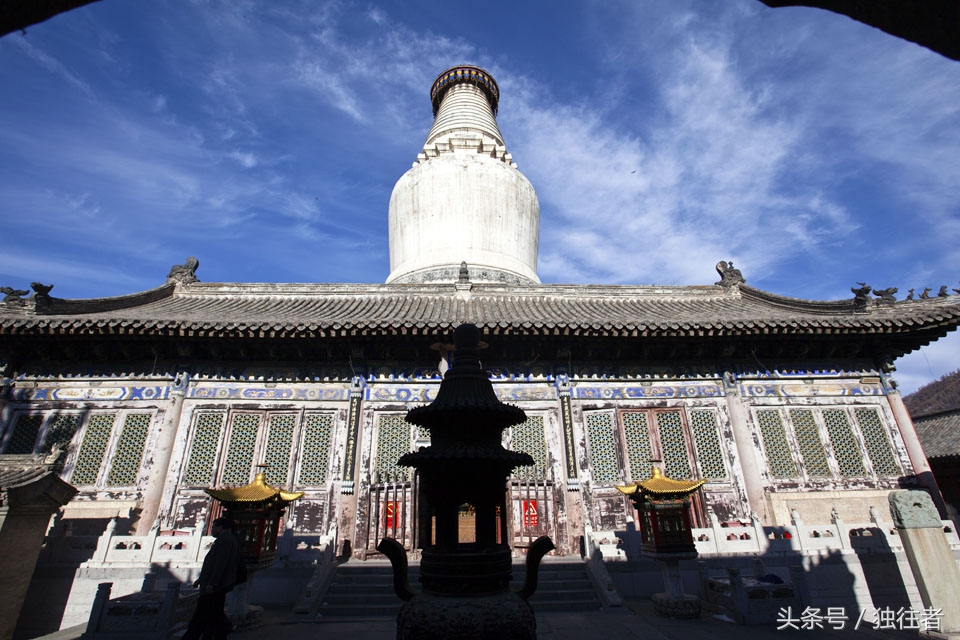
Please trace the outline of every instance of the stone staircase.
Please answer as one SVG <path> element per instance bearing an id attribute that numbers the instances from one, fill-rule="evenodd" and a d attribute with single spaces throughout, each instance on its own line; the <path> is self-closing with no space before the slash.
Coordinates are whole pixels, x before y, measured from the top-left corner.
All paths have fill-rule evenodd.
<path id="1" fill-rule="evenodd" d="M 596 593 L 585 564 L 581 559 L 556 558 L 545 558 L 540 566 L 537 590 L 529 601 L 535 612 L 598 611 L 603 606 Z M 515 589 L 524 583 L 525 569 L 524 564 L 514 564 L 513 583 Z"/>
<path id="2" fill-rule="evenodd" d="M 392 569 L 388 562 L 381 561 L 346 562 L 337 567 L 326 591 L 317 601 L 314 617 L 321 620 L 332 619 L 362 619 L 395 618 L 402 603 L 394 593 Z M 539 574 L 538 589 L 529 602 L 536 612 L 595 611 L 601 609 L 601 603 L 596 594 L 584 563 L 578 559 L 551 559 L 542 561 Z M 522 585 L 525 573 L 524 564 L 514 564 L 512 587 L 515 591 Z M 414 564 L 409 567 L 409 582 L 415 590 L 419 590 L 419 566 Z"/>
<path id="3" fill-rule="evenodd" d="M 392 568 L 388 561 L 351 561 L 337 566 L 326 591 L 319 599 L 315 613 L 316 619 L 362 618 L 366 619 L 385 618 L 395 618 L 403 602 L 394 593 Z M 419 566 L 412 564 L 409 568 L 409 580 L 412 585 L 418 585 Z"/>

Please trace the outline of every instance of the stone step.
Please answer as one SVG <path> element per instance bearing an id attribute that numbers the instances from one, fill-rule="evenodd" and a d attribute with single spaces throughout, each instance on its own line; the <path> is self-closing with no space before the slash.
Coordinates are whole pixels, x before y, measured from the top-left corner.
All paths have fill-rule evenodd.
<path id="1" fill-rule="evenodd" d="M 551 601 L 576 601 L 589 602 L 595 599 L 595 595 L 592 589 L 588 590 L 546 590 L 542 591 L 538 589 L 530 599 L 531 603 Z"/>
<path id="2" fill-rule="evenodd" d="M 338 592 L 329 592 L 321 599 L 321 606 L 337 606 L 355 604 L 361 602 L 371 605 L 395 605 L 399 608 L 400 600 L 392 590 L 388 593 L 369 594 L 362 596 L 358 594 L 346 594 Z"/>
<path id="3" fill-rule="evenodd" d="M 356 583 L 336 583 L 332 584 L 330 589 L 326 593 L 333 593 L 355 595 L 361 596 L 364 595 L 394 594 L 392 581 L 381 583 L 372 584 Z"/>
<path id="4" fill-rule="evenodd" d="M 389 563 L 349 562 L 338 567 L 327 591 L 321 599 L 315 617 L 325 619 L 364 619 L 395 618 L 402 604 L 393 591 L 393 574 Z M 579 561 L 549 561 L 541 565 L 538 577 L 538 589 L 529 601 L 536 611 L 551 612 L 600 610 L 601 606 L 588 575 L 585 564 Z M 524 580 L 525 568 L 524 564 L 514 564 L 511 588 L 518 589 Z M 409 569 L 409 582 L 415 590 L 419 587 L 419 566 L 411 565 Z"/>
<path id="5" fill-rule="evenodd" d="M 315 615 L 315 619 L 342 619 L 346 618 L 359 619 L 395 619 L 402 603 L 396 598 L 396 603 L 390 606 L 380 605 L 370 605 L 360 602 L 350 605 L 337 605 L 331 606 L 321 605 Z"/>
<path id="6" fill-rule="evenodd" d="M 332 580 L 332 584 L 348 585 L 347 584 L 364 585 L 393 584 L 393 576 L 392 572 L 387 572 L 380 574 L 355 574 L 347 572 L 342 572 L 339 568 Z M 419 583 L 419 574 L 408 574 L 408 580 L 412 583 Z"/>

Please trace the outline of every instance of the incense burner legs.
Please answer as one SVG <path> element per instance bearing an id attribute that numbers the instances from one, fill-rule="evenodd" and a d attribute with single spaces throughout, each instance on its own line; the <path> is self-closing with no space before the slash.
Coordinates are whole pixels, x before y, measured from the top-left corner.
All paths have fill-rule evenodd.
<path id="1" fill-rule="evenodd" d="M 527 552 L 525 585 L 517 592 L 508 589 L 512 567 L 509 549 L 505 546 L 484 552 L 476 552 L 466 549 L 443 551 L 432 548 L 424 549 L 420 570 L 424 590 L 418 593 L 413 591 L 407 582 L 407 559 L 405 550 L 396 540 L 384 538 L 376 548 L 391 561 L 394 573 L 394 588 L 398 596 L 405 601 L 397 617 L 397 640 L 431 640 L 438 638 L 516 640 L 536 640 L 536 618 L 527 600 L 536 590 L 539 566 L 544 555 L 555 548 L 552 541 L 546 536 L 534 540 Z"/>

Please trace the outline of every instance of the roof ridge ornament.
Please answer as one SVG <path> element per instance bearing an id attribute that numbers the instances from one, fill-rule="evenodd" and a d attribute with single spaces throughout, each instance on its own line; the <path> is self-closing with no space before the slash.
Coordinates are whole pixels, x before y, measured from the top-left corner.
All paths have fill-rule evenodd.
<path id="1" fill-rule="evenodd" d="M 167 283 L 174 282 L 180 284 L 188 284 L 200 281 L 195 275 L 200 263 L 197 258 L 191 256 L 187 258 L 184 264 L 174 265 L 171 268 L 166 278 Z"/>
<path id="2" fill-rule="evenodd" d="M 21 290 L 6 286 L 2 286 L 0 289 L 0 293 L 5 294 L 2 301 L 1 301 L 4 305 L 13 307 L 18 306 L 25 306 L 28 302 L 22 298 L 29 294 L 29 290 Z"/>
<path id="3" fill-rule="evenodd" d="M 877 298 L 877 303 L 880 305 L 886 305 L 895 303 L 896 299 L 894 295 L 898 292 L 898 287 L 890 287 L 880 290 L 874 289 L 873 293 Z"/>
<path id="4" fill-rule="evenodd" d="M 469 269 L 466 261 L 462 261 L 460 266 L 458 275 L 458 279 L 455 285 L 456 291 L 462 296 L 467 296 L 463 299 L 469 299 L 469 293 L 473 287 L 470 277 Z"/>
<path id="5" fill-rule="evenodd" d="M 721 280 L 714 284 L 727 288 L 737 285 L 746 283 L 745 279 L 739 269 L 734 267 L 734 263 L 721 260 L 717 263 L 715 267 L 718 273 L 721 277 Z"/>
<path id="6" fill-rule="evenodd" d="M 850 289 L 854 296 L 853 304 L 855 312 L 865 312 L 872 302 L 869 296 L 872 290 L 872 287 L 864 282 L 857 282 L 858 287 Z"/>
<path id="7" fill-rule="evenodd" d="M 35 293 L 34 293 L 33 297 L 36 302 L 43 303 L 51 301 L 52 297 L 48 294 L 54 286 L 53 284 L 45 285 L 39 282 L 32 282 L 31 287 Z"/>

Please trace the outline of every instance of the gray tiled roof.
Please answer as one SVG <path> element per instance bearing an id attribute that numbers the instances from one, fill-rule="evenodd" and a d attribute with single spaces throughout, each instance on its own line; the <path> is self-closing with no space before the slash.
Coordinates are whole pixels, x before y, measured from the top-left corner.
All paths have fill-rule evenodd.
<path id="1" fill-rule="evenodd" d="M 925 416 L 917 417 L 913 419 L 919 437 L 925 453 L 928 458 L 934 458 L 952 456 L 960 456 L 960 409 Z"/>
<path id="2" fill-rule="evenodd" d="M 4 460 L 0 456 L 0 490 L 7 490 L 27 485 L 41 478 L 45 475 L 51 472 L 49 465 L 38 464 L 34 465 L 11 465 L 8 460 Z"/>
<path id="3" fill-rule="evenodd" d="M 33 454 L 20 455 L 0 454 L 0 507 L 35 509 L 65 504 L 78 490 L 63 481 L 55 470 L 54 463 L 60 452 L 51 455 Z"/>
<path id="4" fill-rule="evenodd" d="M 864 312 L 855 312 L 852 301 L 818 302 L 783 297 L 748 287 L 693 286 L 475 285 L 468 289 L 454 285 L 268 284 L 194 283 L 187 285 L 169 285 L 129 296 L 87 300 L 51 300 L 22 307 L 0 306 L 0 335 L 28 334 L 37 335 L 64 334 L 250 337 L 276 337 L 437 333 L 463 322 L 474 322 L 492 334 L 600 335 L 665 337 L 674 336 L 904 334 L 933 329 L 943 333 L 960 325 L 960 296 L 901 302 L 883 306 L 873 304 Z"/>

